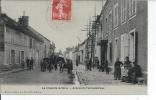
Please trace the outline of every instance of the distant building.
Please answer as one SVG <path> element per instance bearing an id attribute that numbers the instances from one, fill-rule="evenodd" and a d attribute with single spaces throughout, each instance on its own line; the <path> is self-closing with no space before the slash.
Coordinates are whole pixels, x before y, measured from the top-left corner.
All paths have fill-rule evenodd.
<path id="1" fill-rule="evenodd" d="M 86 53 L 85 55 L 86 50 L 84 49 L 86 49 L 85 42 L 87 41 L 85 41 L 80 44 L 78 46 L 79 50 L 78 48 L 78 57 L 79 63 L 84 64 L 85 64 L 85 57 Z"/>
<path id="2" fill-rule="evenodd" d="M 67 59 L 74 60 L 74 48 L 73 47 L 71 48 L 69 47 L 68 49 L 67 47 L 64 53 L 64 58 Z"/>

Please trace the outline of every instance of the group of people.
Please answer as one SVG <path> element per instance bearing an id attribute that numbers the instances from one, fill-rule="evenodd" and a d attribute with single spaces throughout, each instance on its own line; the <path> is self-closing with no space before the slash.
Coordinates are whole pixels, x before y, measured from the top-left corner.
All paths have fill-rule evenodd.
<path id="1" fill-rule="evenodd" d="M 132 62 L 130 61 L 128 56 L 126 57 L 125 58 L 124 62 L 120 61 L 118 57 L 116 60 L 114 66 L 114 80 L 121 80 L 123 82 L 133 83 L 137 83 L 137 79 L 142 77 L 143 74 L 142 73 L 141 67 L 135 62 L 137 61 Z M 111 69 L 110 67 L 109 69 L 108 62 L 109 61 L 105 60 L 101 62 L 101 66 L 100 67 L 98 57 L 96 60 L 95 58 L 93 62 L 92 63 L 92 59 L 86 60 L 86 70 L 89 71 L 87 70 L 91 71 L 93 67 L 94 69 L 95 65 L 97 67 L 99 71 L 106 72 L 106 74 L 110 74 L 108 73 L 112 70 Z"/>
<path id="2" fill-rule="evenodd" d="M 27 69 L 29 70 L 33 70 L 34 62 L 34 58 L 33 60 L 32 56 L 30 60 L 27 56 L 26 61 Z M 22 67 L 23 65 L 25 63 L 22 63 Z"/>
<path id="3" fill-rule="evenodd" d="M 87 70 L 91 71 L 93 69 L 91 68 L 97 67 L 99 70 L 100 71 L 104 72 L 105 70 L 107 75 L 108 73 L 109 75 L 110 70 L 108 66 L 108 61 L 107 60 L 103 61 L 102 62 L 100 67 L 98 58 L 95 58 L 93 62 L 92 59 L 86 59 L 86 63 L 85 61 L 86 65 L 86 70 L 89 71 Z"/>
<path id="4" fill-rule="evenodd" d="M 41 72 L 45 72 L 47 70 L 50 72 L 53 70 L 57 71 L 58 67 L 60 72 L 61 73 L 65 70 L 63 69 L 67 69 L 67 72 L 70 73 L 71 73 L 73 69 L 73 65 L 72 60 L 68 59 L 65 59 L 61 57 L 52 56 L 48 58 L 43 58 L 40 62 Z"/>
<path id="5" fill-rule="evenodd" d="M 137 78 L 142 77 L 142 72 L 141 67 L 134 61 L 135 62 L 131 62 L 129 59 L 129 57 L 125 57 L 125 60 L 123 64 L 119 59 L 118 57 L 114 65 L 114 79 L 117 80 L 122 80 L 124 82 L 133 83 L 137 83 Z"/>

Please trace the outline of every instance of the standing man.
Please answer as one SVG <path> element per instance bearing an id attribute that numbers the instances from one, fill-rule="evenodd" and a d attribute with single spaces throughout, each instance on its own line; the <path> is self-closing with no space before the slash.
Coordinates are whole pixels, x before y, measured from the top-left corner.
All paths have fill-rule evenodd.
<path id="1" fill-rule="evenodd" d="M 54 58 L 50 57 L 48 59 L 48 68 L 49 72 L 51 72 L 53 68 L 53 59 Z"/>
<path id="2" fill-rule="evenodd" d="M 60 60 L 58 63 L 58 64 L 60 68 L 60 70 L 59 68 L 61 74 L 63 71 L 63 62 Z"/>
<path id="3" fill-rule="evenodd" d="M 92 59 L 90 59 L 89 62 L 89 69 L 91 72 L 92 63 Z"/>
<path id="4" fill-rule="evenodd" d="M 123 64 L 120 60 L 119 62 L 119 58 L 117 58 L 114 66 L 114 80 L 120 80 L 121 76 L 121 67 Z"/>
<path id="5" fill-rule="evenodd" d="M 104 69 L 104 61 L 102 59 L 101 64 L 100 68 L 99 66 L 99 71 L 102 71 L 103 73 Z"/>
<path id="6" fill-rule="evenodd" d="M 40 62 L 41 72 L 45 71 L 44 70 L 44 63 L 42 58 Z"/>
<path id="7" fill-rule="evenodd" d="M 34 62 L 33 58 L 31 56 L 30 65 L 30 70 L 33 70 L 33 66 Z"/>
<path id="8" fill-rule="evenodd" d="M 73 69 L 73 65 L 72 60 L 69 60 L 69 64 L 68 73 L 70 73 L 71 74 Z"/>
<path id="9" fill-rule="evenodd" d="M 109 73 L 108 61 L 106 60 L 104 65 L 106 69 L 106 74 L 110 74 Z"/>
<path id="10" fill-rule="evenodd" d="M 72 74 L 73 67 L 73 63 L 71 59 L 70 61 L 70 65 L 71 65 L 70 71 Z"/>
<path id="11" fill-rule="evenodd" d="M 76 60 L 76 66 L 80 65 L 79 64 L 79 62 L 77 58 Z"/>
<path id="12" fill-rule="evenodd" d="M 28 71 L 30 67 L 30 61 L 27 56 L 26 60 L 26 64 Z"/>
<path id="13" fill-rule="evenodd" d="M 89 62 L 87 57 L 85 60 L 85 69 L 87 72 L 88 68 L 88 64 Z"/>
<path id="14" fill-rule="evenodd" d="M 22 59 L 21 64 L 21 65 L 24 70 L 25 64 L 24 59 Z"/>
<path id="15" fill-rule="evenodd" d="M 97 57 L 96 67 L 99 69 L 99 59 Z"/>
<path id="16" fill-rule="evenodd" d="M 54 64 L 55 72 L 57 69 L 57 58 L 58 57 L 54 56 Z"/>

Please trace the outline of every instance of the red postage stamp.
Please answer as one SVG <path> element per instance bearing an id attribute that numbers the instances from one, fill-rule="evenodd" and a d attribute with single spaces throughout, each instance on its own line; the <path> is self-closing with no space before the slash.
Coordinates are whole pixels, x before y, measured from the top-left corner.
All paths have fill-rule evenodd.
<path id="1" fill-rule="evenodd" d="M 52 0 L 52 20 L 71 20 L 71 0 Z"/>

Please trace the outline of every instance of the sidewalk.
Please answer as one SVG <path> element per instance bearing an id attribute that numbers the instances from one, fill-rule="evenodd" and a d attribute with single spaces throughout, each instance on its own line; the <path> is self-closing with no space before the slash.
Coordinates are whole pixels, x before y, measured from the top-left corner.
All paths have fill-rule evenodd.
<path id="1" fill-rule="evenodd" d="M 118 85 L 123 84 L 127 84 L 129 83 L 124 83 L 119 80 L 114 80 L 114 76 L 112 72 L 111 71 L 109 75 L 106 74 L 106 72 L 99 72 L 97 68 L 92 69 L 92 71 L 87 71 L 85 70 L 85 66 L 83 65 L 78 65 L 80 66 L 76 66 L 74 67 L 74 71 L 75 71 L 77 76 L 80 83 L 80 84 L 87 85 L 97 85 L 112 84 Z"/>
<path id="2" fill-rule="evenodd" d="M 0 67 L 0 76 L 6 74 L 18 72 L 23 71 L 28 69 L 26 68 L 20 68 L 19 67 L 15 68 L 11 69 L 12 68 L 8 69 L 9 68 L 3 69 L 5 68 L 1 69 Z"/>

